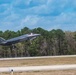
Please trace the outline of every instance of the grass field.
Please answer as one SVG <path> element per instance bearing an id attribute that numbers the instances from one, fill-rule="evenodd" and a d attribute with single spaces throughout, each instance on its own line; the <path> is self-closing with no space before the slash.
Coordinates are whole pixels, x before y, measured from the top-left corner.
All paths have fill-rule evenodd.
<path id="1" fill-rule="evenodd" d="M 1 60 L 0 63 L 0 67 L 7 67 L 11 66 L 9 67 L 20 66 L 36 66 L 49 65 L 57 65 L 70 64 L 76 64 L 76 57 L 64 57 L 60 58 L 45 58 L 41 59 L 43 58 L 35 59 L 28 59 L 22 60 L 24 59 L 14 60 Z M 64 70 L 60 71 L 44 71 L 38 72 L 40 71 L 32 72 L 26 72 L 14 73 L 13 75 L 76 75 L 76 70 Z M 10 73 L 0 73 L 0 75 L 12 75 Z"/>
<path id="2" fill-rule="evenodd" d="M 45 58 L 41 59 L 43 58 L 39 59 L 26 59 L 22 60 L 24 59 L 14 60 L 0 60 L 0 67 L 8 67 L 11 66 L 9 67 L 20 66 L 39 66 L 43 65 L 41 66 L 46 65 L 58 65 L 63 64 L 61 65 L 66 64 L 76 64 L 76 57 L 63 57 L 61 58 Z"/>
<path id="3" fill-rule="evenodd" d="M 61 71 L 43 71 L 39 72 L 41 71 L 31 72 L 25 72 L 13 73 L 13 75 L 71 75 L 76 75 L 76 70 L 63 70 Z M 11 73 L 0 73 L 0 75 L 12 75 Z"/>

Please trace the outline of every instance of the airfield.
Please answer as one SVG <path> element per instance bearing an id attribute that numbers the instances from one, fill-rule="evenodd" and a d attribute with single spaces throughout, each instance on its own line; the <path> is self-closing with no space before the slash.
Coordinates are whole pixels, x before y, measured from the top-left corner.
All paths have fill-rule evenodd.
<path id="1" fill-rule="evenodd" d="M 53 66 L 57 65 L 55 66 L 60 65 L 76 65 L 76 55 L 72 55 L 68 56 L 69 55 L 65 56 L 48 56 L 42 57 L 44 56 L 40 57 L 28 57 L 14 58 L 1 58 L 0 61 L 0 69 L 2 67 L 3 68 L 8 67 L 6 68 L 11 67 L 21 67 L 36 66 L 44 66 L 55 65 Z M 43 71 L 39 71 L 31 72 L 33 71 L 29 72 L 30 71 L 26 72 L 16 72 L 12 75 L 76 75 L 76 69 L 69 69 L 71 70 L 68 69 L 66 70 L 53 70 Z M 0 75 L 10 75 L 10 73 L 0 73 Z"/>

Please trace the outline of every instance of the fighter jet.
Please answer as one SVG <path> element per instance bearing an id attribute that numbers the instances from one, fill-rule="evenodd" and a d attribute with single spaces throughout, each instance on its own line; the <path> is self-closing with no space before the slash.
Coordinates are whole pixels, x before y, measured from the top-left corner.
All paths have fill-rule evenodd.
<path id="1" fill-rule="evenodd" d="M 15 44 L 19 42 L 25 41 L 26 40 L 30 40 L 30 41 L 34 39 L 38 36 L 40 36 L 40 34 L 36 34 L 30 33 L 32 34 L 27 34 L 17 37 L 11 39 L 5 40 L 4 38 L 0 37 L 0 45 L 7 46 L 13 46 L 14 49 Z"/>

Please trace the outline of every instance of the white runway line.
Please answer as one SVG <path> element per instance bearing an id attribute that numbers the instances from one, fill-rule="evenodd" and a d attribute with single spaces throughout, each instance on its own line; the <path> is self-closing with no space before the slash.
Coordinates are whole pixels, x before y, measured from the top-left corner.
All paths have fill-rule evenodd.
<path id="1" fill-rule="evenodd" d="M 76 57 L 76 55 L 61 55 L 59 56 L 43 56 L 31 57 L 19 57 L 15 58 L 17 57 L 13 58 L 0 58 L 0 60 L 16 60 L 19 59 L 17 60 L 22 59 L 34 59 L 47 58 L 56 58 L 69 57 Z"/>
<path id="2" fill-rule="evenodd" d="M 76 70 L 76 64 L 72 64 L 74 65 L 55 65 L 43 66 L 33 66 L 21 67 L 4 67 L 0 68 L 0 72 L 12 72 L 10 71 L 17 72 L 21 72 L 34 71 L 42 71 L 55 70 L 74 70 L 72 69 Z"/>

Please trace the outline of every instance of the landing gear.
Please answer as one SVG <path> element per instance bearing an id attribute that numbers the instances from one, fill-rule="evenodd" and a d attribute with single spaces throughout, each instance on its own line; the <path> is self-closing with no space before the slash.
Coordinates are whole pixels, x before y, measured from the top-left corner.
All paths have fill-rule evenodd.
<path id="1" fill-rule="evenodd" d="M 10 46 L 10 50 L 15 50 L 17 47 L 13 44 Z"/>
<path id="2" fill-rule="evenodd" d="M 30 38 L 30 44 L 32 44 L 32 40 L 33 40 L 37 37 L 32 37 L 34 38 Z"/>
<path id="3" fill-rule="evenodd" d="M 14 44 L 12 44 L 12 48 L 13 50 L 17 48 Z"/>
<path id="4" fill-rule="evenodd" d="M 32 40 L 30 40 L 30 44 L 32 44 Z"/>
<path id="5" fill-rule="evenodd" d="M 16 57 L 18 55 L 16 54 L 17 50 L 16 52 L 17 47 L 13 44 L 10 46 L 11 56 L 12 57 Z"/>

